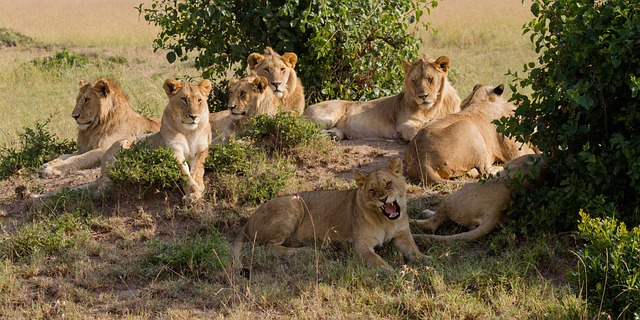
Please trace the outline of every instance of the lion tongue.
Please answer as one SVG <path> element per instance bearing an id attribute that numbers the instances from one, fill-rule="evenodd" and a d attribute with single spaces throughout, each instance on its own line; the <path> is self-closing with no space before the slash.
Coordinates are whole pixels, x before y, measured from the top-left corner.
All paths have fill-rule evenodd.
<path id="1" fill-rule="evenodd" d="M 389 204 L 385 204 L 383 207 L 384 211 L 388 214 L 393 217 L 393 216 L 397 215 L 397 212 L 396 205 L 393 203 Z"/>

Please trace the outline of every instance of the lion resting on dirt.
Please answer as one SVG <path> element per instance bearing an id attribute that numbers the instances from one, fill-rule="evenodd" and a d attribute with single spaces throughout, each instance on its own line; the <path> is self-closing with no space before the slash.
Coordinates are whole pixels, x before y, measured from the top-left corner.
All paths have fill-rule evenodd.
<path id="1" fill-rule="evenodd" d="M 544 164 L 541 160 L 541 154 L 532 155 L 523 155 L 504 164 L 504 170 L 487 181 L 470 183 L 466 184 L 443 201 L 436 212 L 429 210 L 424 211 L 435 215 L 427 220 L 414 220 L 417 224 L 433 233 L 443 222 L 451 220 L 472 230 L 466 232 L 453 235 L 414 234 L 415 239 L 454 240 L 475 240 L 490 233 L 505 219 L 502 212 L 513 201 L 512 192 L 517 185 L 516 181 L 528 188 L 544 168 Z"/>
<path id="2" fill-rule="evenodd" d="M 287 52 L 281 56 L 270 47 L 266 47 L 264 51 L 264 55 L 257 53 L 253 53 L 248 56 L 248 64 L 251 71 L 256 75 L 266 77 L 276 97 L 280 99 L 283 109 L 299 115 L 303 113 L 305 105 L 304 88 L 294 69 L 298 59 L 297 55 L 291 52 Z"/>
<path id="3" fill-rule="evenodd" d="M 444 55 L 435 60 L 423 56 L 412 63 L 402 61 L 405 75 L 403 92 L 398 94 L 369 101 L 355 101 L 333 100 L 323 102 L 309 106 L 304 113 L 311 121 L 317 123 L 331 135 L 340 140 L 347 138 L 352 139 L 364 138 L 369 139 L 393 139 L 400 138 L 409 142 L 427 122 L 460 111 L 460 99 L 456 91 L 449 83 L 447 78 L 450 65 L 450 59 Z"/>
<path id="4" fill-rule="evenodd" d="M 187 179 L 184 199 L 186 203 L 192 204 L 201 199 L 204 188 L 204 165 L 212 137 L 212 133 L 210 125 L 207 98 L 211 90 L 211 84 L 209 80 L 203 80 L 200 84 L 196 85 L 190 82 L 167 79 L 164 83 L 163 88 L 170 99 L 163 113 L 159 132 L 121 140 L 113 144 L 105 154 L 103 161 L 101 180 L 107 179 L 108 166 L 116 160 L 116 154 L 123 148 L 130 148 L 135 142 L 146 140 L 150 148 L 167 147 L 173 150 L 176 160 L 182 165 L 182 169 Z M 101 184 L 105 181 L 97 183 Z"/>
<path id="5" fill-rule="evenodd" d="M 239 80 L 235 79 L 231 79 L 230 96 L 228 103 L 228 110 L 211 113 L 209 121 L 211 125 L 213 136 L 212 144 L 225 143 L 231 135 L 235 133 L 245 121 L 256 115 L 261 114 L 275 115 L 278 111 L 280 104 L 279 100 L 274 94 L 270 87 L 266 78 L 261 76 L 249 76 Z"/>
<path id="6" fill-rule="evenodd" d="M 79 151 L 75 154 L 69 154 L 63 155 L 43 165 L 41 169 L 43 176 L 50 177 L 65 174 L 74 170 L 91 168 L 99 164 L 101 158 L 106 150 L 116 141 L 148 132 L 155 132 L 159 130 L 161 120 L 153 118 L 147 118 L 135 112 L 131 107 L 126 96 L 117 81 L 111 78 L 102 77 L 89 83 L 80 80 L 80 88 L 72 115 L 78 126 L 77 147 Z"/>
<path id="7" fill-rule="evenodd" d="M 408 258 L 423 257 L 414 241 L 410 232 L 406 203 L 406 186 L 402 171 L 402 162 L 398 159 L 394 159 L 388 168 L 376 170 L 367 175 L 359 173 L 354 174 L 358 189 L 348 190 L 331 190 L 307 192 L 274 198 L 260 206 L 246 224 L 234 243 L 233 254 L 235 261 L 239 261 L 240 253 L 245 241 L 287 249 L 311 243 L 315 240 L 329 240 L 352 242 L 354 253 L 362 257 L 369 266 L 391 269 L 389 265 L 374 251 L 375 247 L 392 240 L 395 246 Z"/>
<path id="8" fill-rule="evenodd" d="M 408 145 L 405 155 L 406 174 L 410 179 L 423 181 L 428 184 L 449 182 L 447 179 L 461 175 L 475 168 L 482 174 L 490 172 L 492 165 L 496 162 L 502 163 L 522 155 L 534 153 L 534 149 L 527 145 L 505 137 L 498 133 L 493 120 L 512 116 L 515 106 L 505 100 L 502 96 L 504 89 L 503 84 L 496 87 L 478 85 L 474 87 L 472 92 L 461 104 L 463 110 L 458 113 L 448 115 L 425 126 Z"/>

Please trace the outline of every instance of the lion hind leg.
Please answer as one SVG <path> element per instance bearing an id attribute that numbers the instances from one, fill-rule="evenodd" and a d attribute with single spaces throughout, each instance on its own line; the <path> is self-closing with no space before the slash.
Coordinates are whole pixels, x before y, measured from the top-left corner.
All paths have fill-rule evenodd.
<path id="1" fill-rule="evenodd" d="M 486 220 L 476 228 L 472 230 L 465 232 L 457 234 L 451 235 L 435 235 L 431 234 L 425 235 L 420 236 L 430 239 L 442 241 L 461 240 L 471 241 L 476 240 L 491 233 L 499 224 L 501 215 L 499 214 L 487 213 L 492 216 Z"/>

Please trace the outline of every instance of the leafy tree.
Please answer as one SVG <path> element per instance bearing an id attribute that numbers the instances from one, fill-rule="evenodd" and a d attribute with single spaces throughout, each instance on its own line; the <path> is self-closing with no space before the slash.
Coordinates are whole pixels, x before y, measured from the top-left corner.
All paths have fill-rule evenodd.
<path id="1" fill-rule="evenodd" d="M 580 208 L 594 216 L 616 215 L 631 226 L 640 223 L 640 199 L 640 101 L 639 97 L 640 75 L 640 2 L 628 0 L 595 1 L 591 0 L 534 0 L 531 9 L 535 17 L 525 28 L 540 55 L 537 61 L 525 65 L 523 78 L 513 73 L 519 80 L 520 87 L 513 86 L 514 98 L 520 102 L 516 118 L 502 121 L 506 134 L 524 137 L 539 147 L 548 157 L 549 174 L 544 184 L 523 195 L 524 201 L 514 211 L 521 223 L 530 227 L 561 230 L 576 230 Z M 533 92 L 530 97 L 521 92 L 528 86 Z"/>
<path id="2" fill-rule="evenodd" d="M 428 26 L 419 22 L 424 11 L 436 6 L 438 2 L 429 0 L 360 0 L 350 1 L 328 0 L 279 0 L 273 1 L 251 0 L 195 1 L 153 0 L 149 7 L 138 6 L 139 14 L 150 23 L 161 27 L 161 31 L 154 42 L 155 49 L 167 49 L 167 61 L 172 62 L 178 59 L 186 60 L 189 53 L 195 54 L 195 66 L 202 71 L 202 77 L 213 79 L 216 84 L 212 101 L 215 109 L 227 101 L 225 75 L 228 69 L 243 76 L 246 66 L 246 57 L 253 52 L 262 52 L 266 46 L 270 46 L 280 53 L 295 52 L 299 58 L 296 70 L 305 87 L 308 102 L 314 102 L 331 98 L 356 99 L 369 99 L 400 91 L 404 76 L 401 66 L 401 60 L 413 60 L 421 41 L 415 29 Z"/>

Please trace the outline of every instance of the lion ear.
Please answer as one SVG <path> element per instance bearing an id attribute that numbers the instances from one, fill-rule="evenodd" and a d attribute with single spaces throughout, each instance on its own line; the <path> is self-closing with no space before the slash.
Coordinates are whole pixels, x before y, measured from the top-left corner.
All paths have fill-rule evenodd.
<path id="1" fill-rule="evenodd" d="M 211 91 L 212 87 L 210 80 L 206 79 L 204 79 L 199 83 L 198 87 L 200 91 L 203 96 L 207 97 Z"/>
<path id="2" fill-rule="evenodd" d="M 389 166 L 389 171 L 396 175 L 397 175 L 401 176 L 402 174 L 403 166 L 402 161 L 398 158 L 394 158 L 391 162 Z"/>
<path id="3" fill-rule="evenodd" d="M 437 59 L 436 60 L 434 64 L 435 64 L 436 68 L 437 68 L 445 72 L 447 72 L 449 67 L 450 67 L 450 61 L 449 57 L 445 56 L 442 56 Z"/>
<path id="4" fill-rule="evenodd" d="M 180 90 L 182 86 L 181 82 L 175 79 L 166 79 L 163 85 L 163 88 L 168 96 L 170 97 L 174 95 Z"/>
<path id="5" fill-rule="evenodd" d="M 298 58 L 296 54 L 292 52 L 286 52 L 282 57 L 283 61 L 292 68 L 294 68 L 298 60 Z"/>
<path id="6" fill-rule="evenodd" d="M 362 188 L 364 187 L 366 182 L 367 176 L 359 172 L 355 172 L 354 174 L 354 178 L 356 182 L 358 188 Z"/>
<path id="7" fill-rule="evenodd" d="M 474 92 L 481 88 L 483 85 L 479 83 L 475 85 L 474 86 L 472 92 Z"/>
<path id="8" fill-rule="evenodd" d="M 258 53 L 253 53 L 249 55 L 247 61 L 248 64 L 250 69 L 252 70 L 254 69 L 256 65 L 260 64 L 265 58 L 264 56 Z"/>
<path id="9" fill-rule="evenodd" d="M 402 66 L 404 70 L 405 74 L 409 74 L 409 73 L 411 70 L 413 64 L 412 63 L 405 60 L 402 61 Z"/>
<path id="10" fill-rule="evenodd" d="M 234 77 L 235 78 L 231 78 L 230 83 L 230 85 L 236 85 L 234 84 L 238 83 L 239 80 L 238 79 Z"/>
<path id="11" fill-rule="evenodd" d="M 265 77 L 260 76 L 255 79 L 254 78 L 253 85 L 254 89 L 256 89 L 259 93 L 263 93 L 265 89 L 269 86 L 268 81 Z"/>
<path id="12" fill-rule="evenodd" d="M 80 80 L 79 83 L 79 87 L 81 88 L 85 86 L 86 85 L 88 84 L 85 82 L 86 81 Z"/>
<path id="13" fill-rule="evenodd" d="M 96 81 L 96 82 L 92 87 L 92 88 L 98 95 L 102 97 L 106 97 L 109 93 L 110 92 L 110 88 L 108 82 L 102 79 L 100 79 Z"/>
<path id="14" fill-rule="evenodd" d="M 503 94 L 504 90 L 504 86 L 505 85 L 501 84 L 497 86 L 493 89 L 493 92 L 497 95 L 501 96 Z"/>

